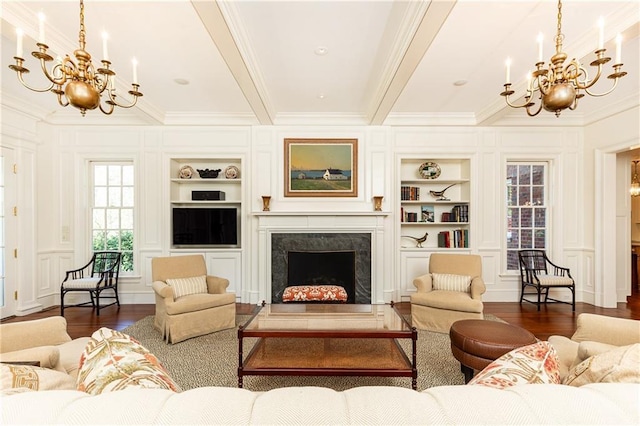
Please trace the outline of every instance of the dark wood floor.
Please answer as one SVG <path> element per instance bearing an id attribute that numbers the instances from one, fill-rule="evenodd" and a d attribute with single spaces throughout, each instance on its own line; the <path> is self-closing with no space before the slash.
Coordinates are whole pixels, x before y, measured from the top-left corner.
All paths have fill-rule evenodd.
<path id="1" fill-rule="evenodd" d="M 600 308 L 584 303 L 577 303 L 575 314 L 569 305 L 557 304 L 550 304 L 541 308 L 539 313 L 535 306 L 527 303 L 521 305 L 516 302 L 501 303 L 485 302 L 484 312 L 498 317 L 511 324 L 519 326 L 529 330 L 540 339 L 545 340 L 551 335 L 563 335 L 569 337 L 575 332 L 577 315 L 583 312 L 640 320 L 640 299 L 637 295 L 628 298 L 627 303 L 619 303 L 617 308 Z M 101 327 L 107 327 L 120 330 L 149 315 L 153 315 L 155 311 L 155 304 L 137 304 L 104 308 L 98 318 L 93 310 L 85 308 L 72 308 L 64 311 L 68 324 L 68 331 L 72 338 L 88 336 Z M 26 316 L 5 318 L 2 323 L 30 320 L 59 315 L 59 307 L 53 307 L 41 312 Z M 256 306 L 250 304 L 237 304 L 237 310 L 239 314 L 250 314 Z M 410 313 L 410 303 L 399 303 L 400 308 L 403 313 Z"/>

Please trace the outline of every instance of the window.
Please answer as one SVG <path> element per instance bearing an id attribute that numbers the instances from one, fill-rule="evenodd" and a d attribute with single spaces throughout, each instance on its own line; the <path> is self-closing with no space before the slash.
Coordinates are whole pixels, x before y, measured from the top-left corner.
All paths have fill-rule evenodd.
<path id="1" fill-rule="evenodd" d="M 132 162 L 106 163 L 92 162 L 92 169 L 93 196 L 92 205 L 92 251 L 111 250 L 122 251 L 121 273 L 134 272 L 134 259 L 133 255 L 134 241 L 134 168 Z"/>
<path id="2" fill-rule="evenodd" d="M 507 271 L 519 270 L 518 251 L 522 249 L 546 249 L 548 234 L 548 218 L 547 163 L 517 162 L 507 162 L 506 192 L 507 204 L 506 214 L 507 222 Z"/>

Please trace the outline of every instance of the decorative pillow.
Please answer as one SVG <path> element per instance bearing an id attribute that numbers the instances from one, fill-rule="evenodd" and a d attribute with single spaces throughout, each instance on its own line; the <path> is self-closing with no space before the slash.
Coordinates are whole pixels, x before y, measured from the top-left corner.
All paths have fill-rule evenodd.
<path id="1" fill-rule="evenodd" d="M 345 302 L 349 299 L 346 291 L 342 286 L 328 285 L 302 285 L 300 286 L 290 286 L 285 288 L 282 297 L 282 302 L 313 301 L 336 301 Z"/>
<path id="2" fill-rule="evenodd" d="M 77 379 L 77 389 L 93 395 L 120 390 L 131 387 L 168 389 L 177 392 L 182 391 L 179 387 L 171 378 L 156 357 L 132 337 L 118 331 L 103 327 L 94 333 L 81 356 L 79 371 Z"/>
<path id="3" fill-rule="evenodd" d="M 0 354 L 0 362 L 4 362 L 9 363 L 21 361 L 35 361 L 39 362 L 39 366 L 44 368 L 55 369 L 59 363 L 60 355 L 59 349 L 54 346 L 39 346 L 30 348 Z"/>
<path id="4" fill-rule="evenodd" d="M 559 372 L 558 359 L 556 352 L 552 345 L 546 341 L 542 341 L 513 350 L 494 361 L 472 379 L 468 385 L 482 385 L 501 389 L 520 384 L 561 384 Z"/>
<path id="5" fill-rule="evenodd" d="M 571 365 L 570 369 L 574 368 L 579 364 L 592 356 L 597 355 L 619 348 L 620 347 L 616 345 L 612 345 L 594 341 L 584 341 L 579 343 L 577 352 L 576 356 Z"/>
<path id="6" fill-rule="evenodd" d="M 592 356 L 581 363 L 571 370 L 567 378 L 565 379 L 564 384 L 572 386 L 580 386 L 592 383 L 611 383 L 615 382 L 634 383 L 640 383 L 640 343 L 621 347 L 600 354 Z"/>
<path id="7" fill-rule="evenodd" d="M 3 394 L 12 393 L 17 389 L 42 390 L 75 390 L 76 388 L 74 379 L 66 373 L 50 369 L 26 365 L 8 364 L 0 364 L 0 385 Z"/>
<path id="8" fill-rule="evenodd" d="M 433 290 L 442 290 L 464 292 L 469 292 L 471 281 L 471 277 L 466 275 L 442 274 L 434 273 L 432 274 Z"/>
<path id="9" fill-rule="evenodd" d="M 180 297 L 192 294 L 197 294 L 208 293 L 207 285 L 206 280 L 206 276 L 204 275 L 202 276 L 185 278 L 169 279 L 166 280 L 166 283 L 172 287 L 174 292 L 174 298 L 176 299 Z"/>

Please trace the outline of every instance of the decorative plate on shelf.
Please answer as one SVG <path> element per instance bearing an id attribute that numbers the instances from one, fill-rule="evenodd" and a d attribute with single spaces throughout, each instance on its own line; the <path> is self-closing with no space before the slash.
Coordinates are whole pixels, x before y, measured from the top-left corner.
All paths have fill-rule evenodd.
<path id="1" fill-rule="evenodd" d="M 182 166 L 179 171 L 179 178 L 182 179 L 190 179 L 195 175 L 195 171 L 191 166 L 188 165 Z"/>
<path id="2" fill-rule="evenodd" d="M 239 169 L 235 166 L 231 165 L 226 168 L 224 172 L 225 176 L 225 178 L 230 179 L 235 179 L 239 177 Z"/>
<path id="3" fill-rule="evenodd" d="M 419 166 L 419 173 L 422 178 L 429 179 L 435 179 L 439 177 L 441 173 L 440 167 L 437 163 L 428 161 Z"/>

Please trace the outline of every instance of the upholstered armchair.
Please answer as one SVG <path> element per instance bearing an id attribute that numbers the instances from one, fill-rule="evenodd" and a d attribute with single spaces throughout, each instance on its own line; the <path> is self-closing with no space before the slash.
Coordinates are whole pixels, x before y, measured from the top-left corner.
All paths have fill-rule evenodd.
<path id="1" fill-rule="evenodd" d="M 185 255 L 187 256 L 157 257 L 152 259 L 152 271 L 153 287 L 156 297 L 156 312 L 154 322 L 155 328 L 161 332 L 165 340 L 169 343 L 177 343 L 187 339 L 221 330 L 235 327 L 236 299 L 235 294 L 226 292 L 229 283 L 228 279 L 208 275 L 203 255 Z"/>
<path id="2" fill-rule="evenodd" d="M 482 295 L 486 290 L 482 275 L 482 268 L 481 259 L 479 255 L 434 253 L 430 255 L 429 266 L 429 273 L 415 278 L 413 283 L 417 290 L 411 297 L 412 325 L 419 329 L 448 333 L 453 322 L 464 319 L 483 319 L 483 310 Z"/>

